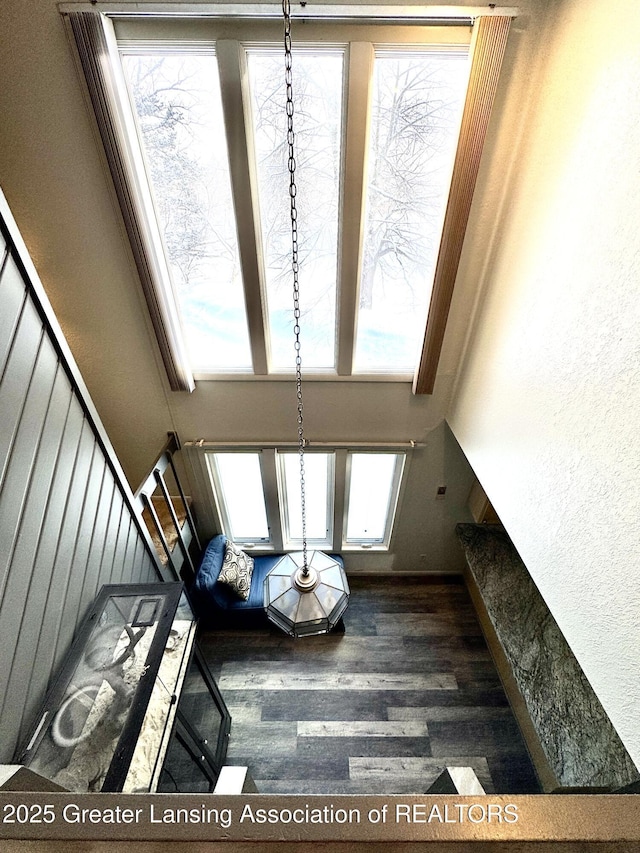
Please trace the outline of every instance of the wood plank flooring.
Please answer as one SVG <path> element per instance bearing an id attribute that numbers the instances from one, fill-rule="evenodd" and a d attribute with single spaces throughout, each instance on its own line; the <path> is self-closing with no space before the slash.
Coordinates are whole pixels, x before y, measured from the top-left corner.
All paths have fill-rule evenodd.
<path id="1" fill-rule="evenodd" d="M 227 763 L 247 765 L 260 793 L 315 794 L 423 794 L 446 766 L 472 766 L 488 793 L 527 793 L 540 791 L 526 749 L 496 672 L 463 581 L 455 576 L 420 578 L 350 578 L 351 601 L 344 618 L 345 632 L 293 641 L 273 626 L 254 630 L 209 631 L 201 635 L 200 644 L 231 713 L 232 724 Z"/>

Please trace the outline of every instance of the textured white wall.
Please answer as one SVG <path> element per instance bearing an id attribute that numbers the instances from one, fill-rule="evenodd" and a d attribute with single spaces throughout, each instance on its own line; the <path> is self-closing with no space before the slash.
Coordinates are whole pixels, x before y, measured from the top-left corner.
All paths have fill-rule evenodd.
<path id="1" fill-rule="evenodd" d="M 539 45 L 545 56 L 523 112 L 523 102 L 507 104 L 498 134 L 512 141 L 511 180 L 505 185 L 500 226 L 485 271 L 484 294 L 448 421 L 583 668 L 636 763 L 640 760 L 640 353 L 640 5 L 632 0 L 557 0 L 546 37 Z M 479 248 L 471 237 L 466 247 L 466 264 Z M 484 177 L 488 183 L 499 174 L 494 162 Z"/>

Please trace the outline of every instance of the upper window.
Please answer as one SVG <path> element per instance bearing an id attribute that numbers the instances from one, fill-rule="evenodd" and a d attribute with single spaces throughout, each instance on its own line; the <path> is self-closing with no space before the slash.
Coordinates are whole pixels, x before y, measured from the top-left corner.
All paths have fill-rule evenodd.
<path id="1" fill-rule="evenodd" d="M 419 358 L 468 75 L 467 44 L 387 44 L 384 31 L 368 32 L 370 41 L 342 41 L 349 33 L 335 25 L 333 42 L 313 41 L 313 29 L 305 26 L 294 47 L 294 91 L 303 366 L 311 374 L 412 375 Z M 237 39 L 172 39 L 163 28 L 164 41 L 141 36 L 126 22 L 115 26 L 127 93 L 123 103 L 136 116 L 131 124 L 142 152 L 139 180 L 148 182 L 168 273 L 164 286 L 179 318 L 192 370 L 199 379 L 230 372 L 284 374 L 294 369 L 291 257 L 283 58 L 280 42 L 247 40 L 246 25 Z M 428 37 L 414 28 L 418 43 Z M 356 238 L 344 234 L 356 226 Z"/>
<path id="2" fill-rule="evenodd" d="M 294 91 L 298 197 L 303 363 L 306 372 L 331 378 L 413 378 L 413 393 L 432 394 L 488 125 L 513 11 L 489 6 L 470 16 L 424 21 L 425 8 L 398 7 L 396 24 L 385 23 L 390 7 L 367 7 L 367 21 L 355 7 L 296 8 L 294 27 Z M 63 4 L 62 13 L 75 41 L 170 387 L 174 390 L 194 390 L 194 378 L 289 375 L 293 368 L 289 208 L 281 25 L 275 6 L 250 6 L 260 20 L 245 18 L 236 7 L 233 20 L 217 17 L 224 7 L 169 4 L 159 18 L 138 3 L 107 11 Z"/>
<path id="3" fill-rule="evenodd" d="M 466 57 L 457 52 L 417 49 L 403 50 L 384 48 L 375 51 L 371 121 L 367 157 L 364 234 L 362 252 L 354 372 L 393 370 L 397 372 L 413 372 L 422 342 L 451 171 L 466 80 Z"/>
<path id="4" fill-rule="evenodd" d="M 405 452 L 365 452 L 332 450 L 327 452 L 309 451 L 304 456 L 306 536 L 310 548 L 344 550 L 366 548 L 385 550 L 389 547 L 406 456 Z M 232 539 L 245 547 L 298 551 L 302 546 L 302 519 L 299 451 L 269 449 L 205 451 L 206 464 L 217 513 L 217 526 Z"/>
<path id="5" fill-rule="evenodd" d="M 295 69 L 296 174 L 301 280 L 301 301 L 305 368 L 328 372 L 336 369 L 336 338 L 339 212 L 344 50 L 321 49 L 304 48 L 296 53 Z M 250 131 L 254 139 L 258 192 L 261 241 L 260 252 L 264 260 L 265 305 L 268 318 L 269 364 L 273 371 L 289 371 L 294 367 L 291 261 L 291 238 L 286 151 L 286 119 L 283 107 L 283 59 L 280 51 L 251 47 L 247 52 L 252 111 Z"/>
<path id="6" fill-rule="evenodd" d="M 171 280 L 164 282 L 175 295 L 192 367 L 202 370 L 251 369 L 251 354 L 244 302 L 242 279 L 217 62 L 214 53 L 164 49 L 160 51 L 123 52 L 122 61 L 136 113 L 138 131 L 144 152 L 145 173 L 140 178 L 149 181 L 155 203 L 155 211 Z"/>

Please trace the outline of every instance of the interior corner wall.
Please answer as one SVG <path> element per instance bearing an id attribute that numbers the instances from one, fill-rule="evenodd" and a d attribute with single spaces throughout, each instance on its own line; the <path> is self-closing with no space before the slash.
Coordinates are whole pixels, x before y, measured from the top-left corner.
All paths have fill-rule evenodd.
<path id="1" fill-rule="evenodd" d="M 560 0 L 552 6 L 546 42 L 539 45 L 544 58 L 514 154 L 514 166 L 503 198 L 502 217 L 486 273 L 483 296 L 447 420 L 582 667 L 636 764 L 640 764 L 640 573 L 638 563 L 640 536 L 640 235 L 640 57 L 637 34 L 640 29 L 640 6 L 630 0 Z M 508 126 L 496 129 L 507 149 Z M 523 108 L 514 102 L 506 105 L 505 116 Z M 464 250 L 474 252 L 473 235 Z"/>

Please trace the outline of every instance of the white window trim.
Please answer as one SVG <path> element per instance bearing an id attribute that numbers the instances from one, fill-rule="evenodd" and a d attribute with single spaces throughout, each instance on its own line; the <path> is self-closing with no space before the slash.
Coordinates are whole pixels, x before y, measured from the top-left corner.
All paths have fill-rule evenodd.
<path id="1" fill-rule="evenodd" d="M 215 451 L 205 454 L 205 460 L 207 471 L 210 481 L 212 495 L 220 527 L 230 539 L 245 548 L 271 549 L 273 545 L 273 529 L 272 520 L 269 515 L 269 508 L 266 491 L 264 487 L 265 479 L 262 456 L 256 451 L 248 450 L 240 450 L 236 452 L 255 453 L 259 456 L 260 469 L 264 495 L 269 535 L 268 539 L 257 537 L 237 538 L 231 536 L 231 524 L 227 509 L 221 477 L 215 459 Z"/>
<path id="2" fill-rule="evenodd" d="M 351 541 L 347 540 L 347 524 L 349 509 L 349 498 L 351 478 L 351 461 L 354 454 L 361 453 L 361 451 L 349 451 L 347 455 L 345 472 L 343 537 L 341 551 L 360 551 L 364 550 L 383 551 L 389 550 L 390 541 L 396 519 L 401 487 L 404 481 L 403 475 L 406 461 L 406 453 L 395 451 L 387 451 L 377 450 L 376 453 L 393 453 L 397 454 L 395 462 L 391 488 L 389 498 L 385 528 L 382 539 L 377 538 L 368 540 Z"/>
<path id="3" fill-rule="evenodd" d="M 409 443 L 349 444 L 321 443 L 314 446 L 317 451 L 333 454 L 333 492 L 329 497 L 333 519 L 332 537 L 324 544 L 310 540 L 310 546 L 338 553 L 391 550 L 398 516 L 409 474 L 412 449 L 421 446 L 415 442 Z M 286 542 L 277 458 L 278 451 L 295 452 L 297 445 L 287 442 L 276 442 L 269 445 L 250 443 L 218 443 L 201 441 L 183 443 L 193 466 L 196 478 L 204 487 L 209 497 L 208 505 L 212 508 L 214 528 L 229 535 L 230 527 L 217 493 L 215 465 L 209 457 L 216 453 L 251 452 L 259 454 L 270 535 L 270 541 L 248 540 L 236 543 L 255 552 L 276 553 L 300 550 L 301 545 L 297 540 Z M 348 489 L 348 465 L 349 453 L 397 453 L 400 457 L 394 473 L 394 484 L 384 542 L 346 542 Z M 197 474 L 198 470 L 202 473 L 201 479 Z"/>
<path id="4" fill-rule="evenodd" d="M 322 549 L 333 548 L 334 542 L 334 530 L 335 478 L 336 461 L 334 452 L 330 450 L 316 451 L 326 453 L 328 458 L 326 505 L 327 531 L 326 537 L 318 538 L 307 537 L 307 544 L 310 549 L 315 548 Z M 287 510 L 287 495 L 284 457 L 289 454 L 296 455 L 297 451 L 293 449 L 288 452 L 281 450 L 275 452 L 278 473 L 279 499 L 281 525 L 283 540 L 283 550 L 290 551 L 300 550 L 302 546 L 302 539 L 291 537 L 289 529 L 289 514 Z M 300 496 L 292 496 L 292 501 L 300 503 Z M 305 453 L 305 461 L 312 455 L 313 450 Z"/>

